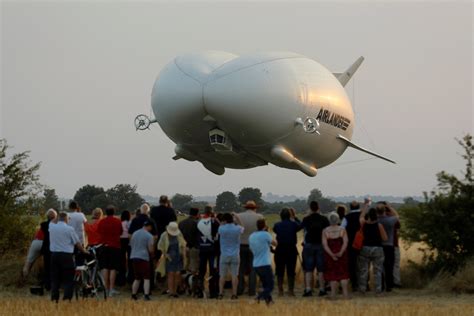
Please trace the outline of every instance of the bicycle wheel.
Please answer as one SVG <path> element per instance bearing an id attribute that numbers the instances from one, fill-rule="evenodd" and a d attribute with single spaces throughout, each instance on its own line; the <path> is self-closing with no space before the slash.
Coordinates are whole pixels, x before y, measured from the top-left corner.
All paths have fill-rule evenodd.
<path id="1" fill-rule="evenodd" d="M 77 301 L 78 300 L 80 295 L 82 298 L 83 293 L 82 289 L 83 289 L 82 279 L 81 274 L 76 274 L 74 278 L 74 293 Z"/>
<path id="2" fill-rule="evenodd" d="M 103 279 L 103 277 L 101 273 L 97 273 L 95 276 L 94 281 L 95 295 L 97 299 L 100 299 L 101 296 L 103 296 L 104 300 L 108 299 L 107 298 L 107 292 L 105 287 L 105 283 Z M 102 295 L 101 295 L 98 293 L 102 292 Z"/>

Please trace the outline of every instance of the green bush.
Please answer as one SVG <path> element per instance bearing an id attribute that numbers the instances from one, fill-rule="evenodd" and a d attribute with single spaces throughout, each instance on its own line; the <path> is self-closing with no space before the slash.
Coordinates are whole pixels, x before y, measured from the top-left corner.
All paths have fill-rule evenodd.
<path id="1" fill-rule="evenodd" d="M 422 242 L 428 246 L 424 260 L 426 264 L 427 271 L 433 275 L 443 270 L 454 273 L 466 263 L 474 254 L 474 193 L 473 168 L 474 148 L 471 135 L 467 135 L 457 142 L 465 149 L 462 156 L 466 161 L 466 167 L 464 178 L 460 179 L 443 171 L 437 174 L 438 188 L 429 194 L 425 192 L 425 202 L 412 206 L 407 206 L 401 209 L 402 219 L 402 237 L 406 240 L 412 242 Z"/>

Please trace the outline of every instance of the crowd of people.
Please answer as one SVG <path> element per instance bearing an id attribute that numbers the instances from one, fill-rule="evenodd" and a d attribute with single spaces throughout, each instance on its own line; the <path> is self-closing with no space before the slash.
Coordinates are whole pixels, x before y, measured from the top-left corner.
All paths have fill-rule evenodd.
<path id="1" fill-rule="evenodd" d="M 51 291 L 51 299 L 58 302 L 61 283 L 64 290 L 64 299 L 72 299 L 75 267 L 84 264 L 88 254 L 87 247 L 100 245 L 99 263 L 108 297 L 119 295 L 118 287 L 131 283 L 131 298 L 137 300 L 142 292 L 144 300 L 150 300 L 152 292 L 165 294 L 174 299 L 185 294 L 198 298 L 205 297 L 223 299 L 228 288 L 231 299 L 235 300 L 244 293 L 268 304 L 273 302 L 272 294 L 276 276 L 278 296 L 295 296 L 295 280 L 298 260 L 304 272 L 304 297 L 313 296 L 313 289 L 318 288 L 318 296 L 327 296 L 333 300 L 341 289 L 343 298 L 350 298 L 350 286 L 353 292 L 366 293 L 369 289 L 369 269 L 371 264 L 373 271 L 373 291 L 378 295 L 400 286 L 398 235 L 400 226 L 398 214 L 387 202 L 379 202 L 372 207 L 369 197 L 362 203 L 354 201 L 349 204 L 349 213 L 343 204 L 329 214 L 321 214 L 318 201 L 312 201 L 309 206 L 309 213 L 300 219 L 293 208 L 283 208 L 280 213 L 280 220 L 270 230 L 255 201 L 248 201 L 243 207 L 245 211 L 237 213 L 233 211 L 216 214 L 211 206 L 206 206 L 202 212 L 196 208 L 190 208 L 188 217 L 178 222 L 176 213 L 167 197 L 161 195 L 158 206 L 143 205 L 132 214 L 124 209 L 119 216 L 112 205 L 105 209 L 105 217 L 101 208 L 94 209 L 90 220 L 82 213 L 78 204 L 71 200 L 69 207 L 70 211 L 57 213 L 53 208 L 46 213 L 47 220 L 42 222 L 30 249 L 24 269 L 26 275 L 40 253 L 44 261 L 44 288 Z M 300 256 L 298 233 L 303 230 L 302 252 Z M 257 276 L 261 282 L 257 294 Z M 286 292 L 284 286 L 285 274 L 287 287 Z"/>

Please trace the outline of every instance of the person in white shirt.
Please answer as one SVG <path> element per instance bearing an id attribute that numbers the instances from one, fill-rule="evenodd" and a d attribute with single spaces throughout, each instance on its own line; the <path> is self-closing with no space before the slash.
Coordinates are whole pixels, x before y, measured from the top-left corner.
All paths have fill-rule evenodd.
<path id="1" fill-rule="evenodd" d="M 80 211 L 78 203 L 74 201 L 71 201 L 69 205 L 70 212 L 68 214 L 69 218 L 68 225 L 69 225 L 74 228 L 74 230 L 76 233 L 79 239 L 80 243 L 84 246 L 85 246 L 85 242 L 84 225 L 87 221 L 87 220 L 84 214 Z"/>
<path id="2" fill-rule="evenodd" d="M 58 223 L 50 222 L 49 226 L 51 261 L 51 300 L 58 302 L 59 300 L 59 289 L 61 284 L 63 284 L 64 292 L 63 300 L 71 300 L 73 295 L 75 265 L 73 255 L 75 247 L 80 251 L 87 255 L 88 253 L 81 244 L 77 235 L 72 227 L 68 225 L 68 214 L 64 212 L 59 213 Z"/>

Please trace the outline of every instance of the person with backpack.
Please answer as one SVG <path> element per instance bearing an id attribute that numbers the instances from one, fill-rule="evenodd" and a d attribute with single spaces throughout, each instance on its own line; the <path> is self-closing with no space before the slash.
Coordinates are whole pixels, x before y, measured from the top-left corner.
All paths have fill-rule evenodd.
<path id="1" fill-rule="evenodd" d="M 219 279 L 217 271 L 216 254 L 216 245 L 218 230 L 220 225 L 218 220 L 215 217 L 211 206 L 206 206 L 202 217 L 197 224 L 199 245 L 199 279 L 204 288 L 205 275 L 209 270 L 209 290 L 210 298 L 217 298 L 219 289 L 218 290 Z"/>

